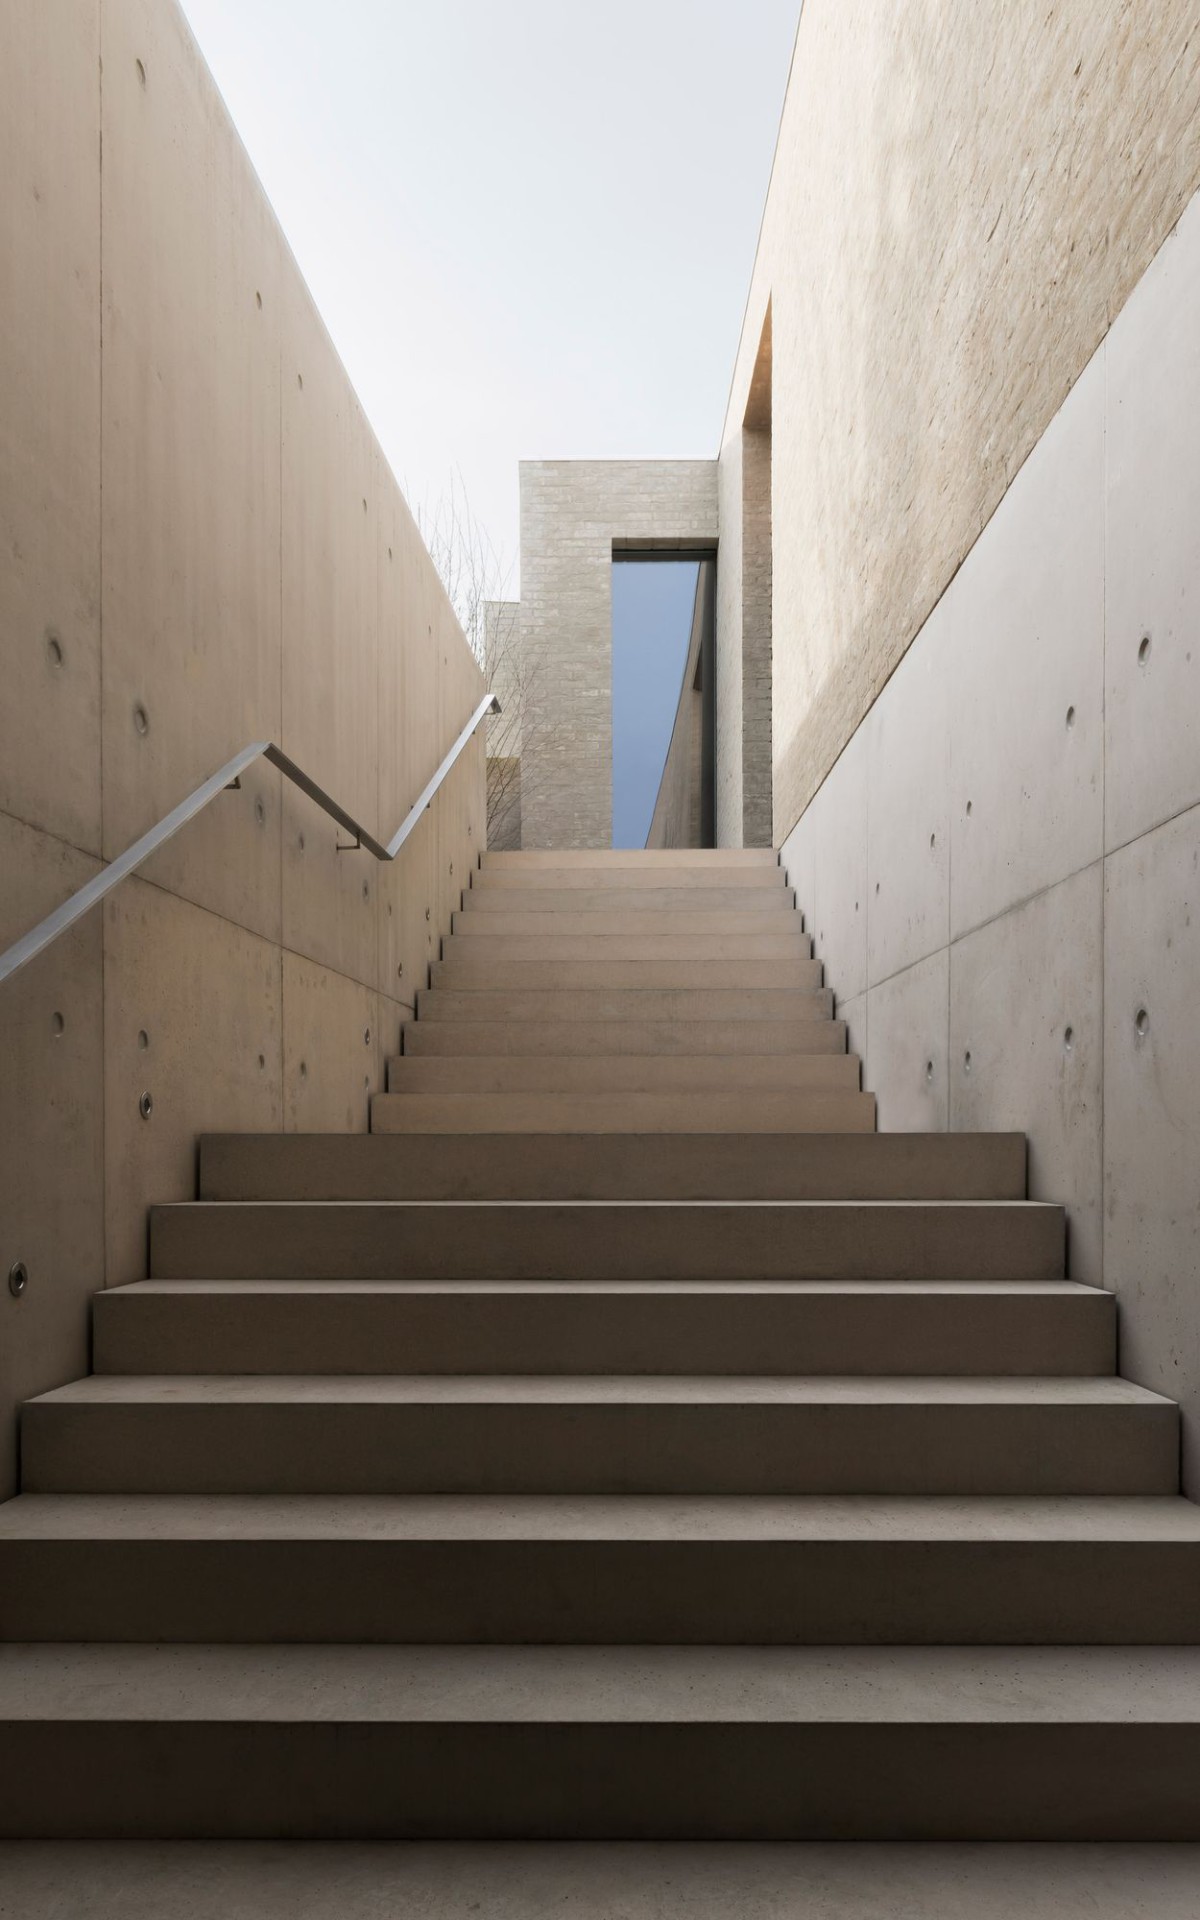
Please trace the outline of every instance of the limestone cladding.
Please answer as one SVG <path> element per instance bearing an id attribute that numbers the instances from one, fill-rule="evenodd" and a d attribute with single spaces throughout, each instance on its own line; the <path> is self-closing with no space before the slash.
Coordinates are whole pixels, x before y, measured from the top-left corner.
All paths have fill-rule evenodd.
<path id="1" fill-rule="evenodd" d="M 723 436 L 722 465 L 744 460 L 743 427 L 768 304 L 772 313 L 775 553 L 773 683 L 775 838 L 786 835 L 874 700 L 1200 184 L 1200 45 L 1195 0 L 1141 0 L 1141 5 L 1015 0 L 1001 8 L 923 0 L 805 0 Z"/>
<path id="2" fill-rule="evenodd" d="M 712 461 L 523 462 L 520 469 L 522 584 L 520 635 L 526 686 L 522 746 L 522 835 L 525 848 L 609 847 L 612 838 L 611 575 L 614 552 L 624 547 L 678 549 L 714 547 L 717 539 L 717 468 Z"/>

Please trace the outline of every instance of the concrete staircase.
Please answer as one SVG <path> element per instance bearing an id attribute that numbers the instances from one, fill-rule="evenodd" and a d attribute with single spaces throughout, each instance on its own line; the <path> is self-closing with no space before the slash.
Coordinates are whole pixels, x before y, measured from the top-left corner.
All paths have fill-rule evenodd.
<path id="1" fill-rule="evenodd" d="M 783 872 L 768 853 L 485 855 L 364 1137 L 214 1137 L 201 1142 L 198 1201 L 154 1210 L 150 1279 L 96 1298 L 93 1374 L 24 1408 L 21 1495 L 0 1511 L 0 1835 L 99 1838 L 1170 1839 L 1200 1835 L 1200 1511 L 1179 1497 L 1177 1407 L 1117 1376 L 1114 1300 L 1065 1278 L 1062 1209 L 1028 1201 L 1020 1136 L 882 1136 Z"/>

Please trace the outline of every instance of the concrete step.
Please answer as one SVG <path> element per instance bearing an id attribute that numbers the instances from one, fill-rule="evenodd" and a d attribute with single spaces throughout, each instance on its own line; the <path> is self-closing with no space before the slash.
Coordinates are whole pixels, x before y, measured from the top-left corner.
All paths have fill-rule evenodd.
<path id="1" fill-rule="evenodd" d="M 487 867 L 470 872 L 471 890 L 503 891 L 508 893 L 642 891 L 674 890 L 700 892 L 716 889 L 735 892 L 784 888 L 787 880 L 779 864 L 724 865 L 719 868 L 672 863 L 648 867 L 576 867 L 568 864 L 514 868 Z"/>
<path id="2" fill-rule="evenodd" d="M 558 1282 L 449 1283 L 196 1280 L 140 1282 L 101 1291 L 93 1302 L 93 1369 L 98 1374 L 540 1374 L 850 1374 L 1105 1376 L 1114 1372 L 1116 1312 L 1113 1295 L 1068 1282 L 942 1283 L 823 1282 L 610 1284 Z"/>
<path id="3" fill-rule="evenodd" d="M 480 913 L 499 913 L 507 918 L 567 912 L 574 918 L 582 914 L 618 916 L 627 913 L 654 913 L 660 916 L 725 913 L 749 920 L 763 914 L 780 915 L 795 908 L 794 891 L 782 884 L 782 876 L 779 884 L 744 886 L 710 883 L 703 886 L 568 886 L 521 889 L 474 885 L 463 894 L 464 918 Z"/>
<path id="4" fill-rule="evenodd" d="M 417 995 L 417 1019 L 452 1022 L 587 1021 L 652 1022 L 708 1022 L 829 1020 L 833 1014 L 833 995 L 828 989 L 714 988 L 647 988 L 517 989 L 420 989 Z"/>
<path id="5" fill-rule="evenodd" d="M 6 1836 L 327 1839 L 530 1838 L 1193 1840 L 1200 1836 L 1200 1650 L 1185 1648 L 634 1648 L 273 1646 L 67 1646 L 18 1645 L 0 1661 L 0 1833 Z"/>
<path id="6" fill-rule="evenodd" d="M 631 1016 L 624 1019 L 499 1019 L 450 1022 L 444 1019 L 413 1021 L 403 1027 L 403 1047 L 405 1055 L 499 1055 L 567 1057 L 614 1056 L 773 1056 L 846 1053 L 846 1024 L 829 1018 L 712 1020 L 656 1019 Z"/>
<path id="7" fill-rule="evenodd" d="M 1181 1498 L 992 1499 L 576 1497 L 22 1496 L 0 1508 L 0 1639 L 29 1642 L 687 1645 L 805 1645 L 1194 1644 L 1200 1640 L 1200 1509 Z"/>
<path id="8" fill-rule="evenodd" d="M 1183 1843 L 988 1845 L 854 1843 L 818 1846 L 712 1842 L 553 1844 L 458 1842 L 410 1846 L 350 1842 L 106 1841 L 0 1843 L 0 1879 L 20 1920 L 273 1920 L 379 1920 L 386 1915 L 451 1920 L 478 1913 L 490 1920 L 530 1920 L 568 1913 L 572 1920 L 798 1920 L 875 1920 L 1012 1920 L 1129 1920 L 1138 1913 L 1159 1920 L 1194 1920 L 1200 1847 Z"/>
<path id="9" fill-rule="evenodd" d="M 199 1151 L 199 1198 L 213 1201 L 510 1200 L 1020 1200 L 1025 1195 L 1025 1143 L 1022 1135 L 810 1134 L 799 1144 L 794 1135 L 677 1133 L 649 1137 L 633 1133 L 517 1135 L 505 1133 L 472 1137 L 290 1134 L 201 1136 Z"/>
<path id="10" fill-rule="evenodd" d="M 861 1063 L 857 1055 L 843 1054 L 749 1054 L 681 1056 L 619 1055 L 581 1057 L 447 1056 L 411 1054 L 390 1058 L 387 1063 L 387 1090 L 394 1093 L 490 1093 L 608 1091 L 703 1091 L 739 1088 L 770 1090 L 860 1089 Z"/>
<path id="11" fill-rule="evenodd" d="M 786 938 L 804 935 L 804 917 L 797 911 L 764 920 L 758 911 L 750 913 L 728 908 L 716 911 L 681 909 L 662 911 L 635 908 L 619 911 L 543 911 L 540 898 L 537 911 L 505 908 L 471 912 L 456 910 L 451 917 L 452 939 L 494 939 L 514 937 L 541 942 L 565 938 L 600 939 L 666 938 L 694 942 L 702 939 L 755 937 Z"/>
<path id="12" fill-rule="evenodd" d="M 812 939 L 801 931 L 797 914 L 796 925 L 768 933 L 756 931 L 706 935 L 652 934 L 613 935 L 603 931 L 594 935 L 545 933 L 536 936 L 492 934 L 490 918 L 483 923 L 487 939 L 448 936 L 443 943 L 443 959 L 456 964 L 469 960 L 476 965 L 523 962 L 556 963 L 581 961 L 589 963 L 685 961 L 722 962 L 803 961 L 812 959 Z"/>
<path id="13" fill-rule="evenodd" d="M 371 1102 L 371 1129 L 377 1134 L 605 1134 L 646 1135 L 692 1133 L 775 1135 L 869 1133 L 875 1129 L 875 1096 L 854 1090 L 779 1092 L 758 1090 L 696 1093 L 619 1092 L 535 1093 L 493 1095 L 437 1094 L 378 1094 Z"/>
<path id="14" fill-rule="evenodd" d="M 150 1276 L 158 1278 L 276 1278 L 598 1280 L 884 1279 L 1049 1280 L 1063 1278 L 1065 1227 L 1063 1208 L 1034 1202 L 350 1202 L 338 1205 L 310 1202 L 179 1203 L 150 1209 Z"/>
<path id="15" fill-rule="evenodd" d="M 456 951 L 451 959 L 431 963 L 431 986 L 449 990 L 507 989 L 538 990 L 593 989 L 788 989 L 810 991 L 823 985 L 823 963 L 809 958 L 715 960 L 697 956 L 685 960 L 593 959 L 569 960 L 543 950 L 541 959 L 505 958 L 469 944 L 470 958 Z"/>
<path id="16" fill-rule="evenodd" d="M 480 867 L 483 872 L 504 871 L 527 873 L 542 869 L 592 870 L 603 873 L 619 870 L 646 872 L 691 868 L 703 871 L 743 868 L 780 868 L 779 855 L 775 849 L 722 848 L 718 849 L 606 849 L 560 851 L 556 850 L 485 851 L 480 857 Z"/>
<path id="17" fill-rule="evenodd" d="M 335 1376 L 90 1376 L 28 1401 L 21 1412 L 21 1485 L 29 1493 L 482 1494 L 550 1493 L 1164 1495 L 1179 1491 L 1179 1414 L 1175 1403 L 1122 1379 L 892 1376 Z"/>

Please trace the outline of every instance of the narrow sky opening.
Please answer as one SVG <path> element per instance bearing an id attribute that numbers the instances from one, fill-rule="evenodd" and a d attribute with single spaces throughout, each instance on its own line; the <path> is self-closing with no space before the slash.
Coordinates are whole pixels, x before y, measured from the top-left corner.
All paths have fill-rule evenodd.
<path id="1" fill-rule="evenodd" d="M 697 560 L 614 560 L 612 575 L 612 727 L 613 761 L 612 789 L 613 847 L 638 848 L 645 846 L 678 706 L 691 631 L 698 575 Z"/>

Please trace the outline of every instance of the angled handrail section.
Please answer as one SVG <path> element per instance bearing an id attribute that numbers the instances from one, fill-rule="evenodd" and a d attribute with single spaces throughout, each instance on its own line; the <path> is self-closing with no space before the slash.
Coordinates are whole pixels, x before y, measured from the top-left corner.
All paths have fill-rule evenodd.
<path id="1" fill-rule="evenodd" d="M 250 743 L 40 923 L 0 955 L 0 984 L 34 959 L 205 808 L 217 794 L 238 782 L 242 773 L 261 757 L 271 764 L 355 838 L 355 844 L 385 863 L 395 859 L 487 713 L 501 711 L 498 699 L 490 692 L 479 704 L 390 841 L 382 845 L 275 744 L 268 741 Z"/>

